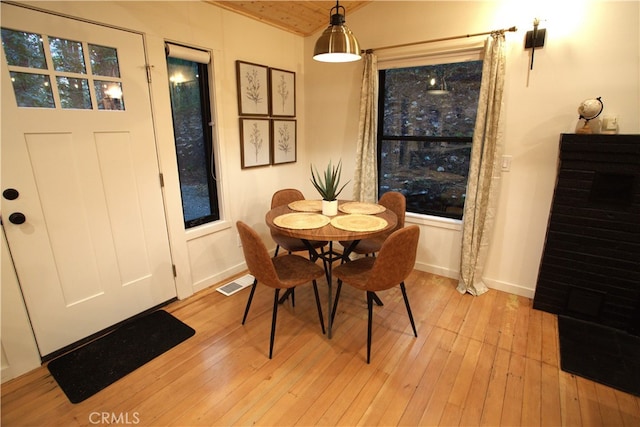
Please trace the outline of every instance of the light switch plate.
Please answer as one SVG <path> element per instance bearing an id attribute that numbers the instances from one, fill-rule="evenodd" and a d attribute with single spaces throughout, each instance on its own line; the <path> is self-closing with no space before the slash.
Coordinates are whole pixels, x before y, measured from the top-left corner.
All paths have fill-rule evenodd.
<path id="1" fill-rule="evenodd" d="M 511 170 L 512 156 L 510 155 L 503 155 L 502 158 L 501 166 L 501 170 L 504 172 L 508 172 Z"/>

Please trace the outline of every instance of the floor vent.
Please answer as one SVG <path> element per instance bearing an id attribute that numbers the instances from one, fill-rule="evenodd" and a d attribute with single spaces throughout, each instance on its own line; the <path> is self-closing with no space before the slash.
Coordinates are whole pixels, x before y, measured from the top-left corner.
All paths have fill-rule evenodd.
<path id="1" fill-rule="evenodd" d="M 233 281 L 226 284 L 218 288 L 217 287 L 217 291 L 227 296 L 233 295 L 235 293 L 253 284 L 255 278 L 251 275 L 248 274 L 238 278 Z"/>

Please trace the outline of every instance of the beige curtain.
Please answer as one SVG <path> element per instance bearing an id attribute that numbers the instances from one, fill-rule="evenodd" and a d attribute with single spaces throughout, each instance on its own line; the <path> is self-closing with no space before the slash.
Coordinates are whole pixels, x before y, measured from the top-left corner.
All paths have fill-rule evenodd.
<path id="1" fill-rule="evenodd" d="M 502 149 L 501 115 L 505 68 L 505 40 L 504 33 L 496 33 L 487 39 L 484 52 L 483 71 L 476 122 L 474 131 L 466 198 L 463 216 L 463 227 L 460 277 L 457 289 L 462 293 L 468 292 L 474 295 L 480 295 L 488 290 L 482 278 L 493 225 L 501 170 L 499 165 Z"/>
<path id="2" fill-rule="evenodd" d="M 359 126 L 353 193 L 353 200 L 377 203 L 377 146 L 376 142 L 377 130 L 378 75 L 377 58 L 374 53 L 365 53 L 364 60 L 363 80 L 361 90 Z"/>

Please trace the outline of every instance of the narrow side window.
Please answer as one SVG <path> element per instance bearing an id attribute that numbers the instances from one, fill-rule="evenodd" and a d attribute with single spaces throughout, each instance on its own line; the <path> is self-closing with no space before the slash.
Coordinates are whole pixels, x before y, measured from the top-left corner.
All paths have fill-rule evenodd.
<path id="1" fill-rule="evenodd" d="M 173 124 L 185 228 L 189 228 L 215 221 L 220 219 L 217 182 L 215 166 L 209 85 L 209 71 L 210 57 L 208 52 L 175 45 L 167 44 L 167 61 Z"/>

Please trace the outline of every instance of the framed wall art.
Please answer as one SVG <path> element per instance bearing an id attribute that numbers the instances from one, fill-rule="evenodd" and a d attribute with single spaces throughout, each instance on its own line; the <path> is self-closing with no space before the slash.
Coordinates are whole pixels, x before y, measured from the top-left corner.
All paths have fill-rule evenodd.
<path id="1" fill-rule="evenodd" d="M 269 165 L 271 160 L 270 119 L 252 118 L 240 118 L 241 163 L 242 169 L 260 166 Z"/>
<path id="2" fill-rule="evenodd" d="M 272 131 L 272 153 L 273 159 L 272 163 L 275 165 L 279 164 L 296 162 L 297 156 L 297 145 L 296 120 L 284 120 L 272 119 L 272 123 L 271 127 Z"/>
<path id="3" fill-rule="evenodd" d="M 295 117 L 296 113 L 296 96 L 295 73 L 290 71 L 282 70 L 274 68 L 269 68 L 270 88 L 270 109 L 272 117 Z"/>
<path id="4" fill-rule="evenodd" d="M 268 68 L 269 67 L 237 60 L 236 63 L 236 68 L 238 92 L 238 101 L 239 115 L 268 116 L 270 107 L 269 94 Z"/>

